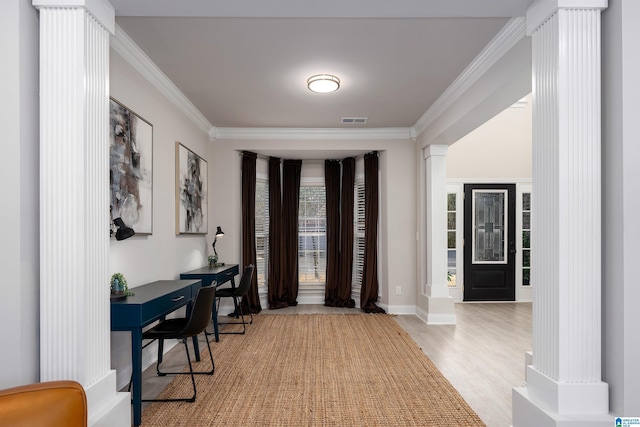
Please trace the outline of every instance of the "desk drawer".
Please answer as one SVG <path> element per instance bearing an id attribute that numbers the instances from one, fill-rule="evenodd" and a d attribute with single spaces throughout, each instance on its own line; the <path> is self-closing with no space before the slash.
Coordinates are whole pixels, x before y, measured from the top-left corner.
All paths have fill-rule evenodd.
<path id="1" fill-rule="evenodd" d="M 228 270 L 218 274 L 216 278 L 218 285 L 220 285 L 227 282 L 228 281 L 232 280 L 237 274 L 238 276 L 239 269 L 237 265 L 236 266 L 229 269 Z"/>
<path id="2" fill-rule="evenodd" d="M 187 287 L 162 296 L 150 301 L 142 306 L 142 319 L 149 319 L 146 324 L 150 323 L 185 305 L 191 301 L 194 296 L 191 287 Z"/>

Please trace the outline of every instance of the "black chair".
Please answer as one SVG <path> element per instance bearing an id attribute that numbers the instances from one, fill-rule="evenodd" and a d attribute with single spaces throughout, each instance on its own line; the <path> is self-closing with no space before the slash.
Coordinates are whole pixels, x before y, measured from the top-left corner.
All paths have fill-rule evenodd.
<path id="1" fill-rule="evenodd" d="M 217 311 L 219 314 L 220 298 L 232 298 L 234 305 L 234 315 L 237 320 L 240 316 L 242 321 L 228 322 L 218 322 L 219 325 L 238 324 L 242 324 L 243 328 L 242 332 L 230 331 L 221 331 L 220 334 L 245 334 L 247 322 L 245 320 L 242 308 L 241 301 L 242 297 L 248 293 L 251 283 L 254 270 L 254 265 L 247 265 L 244 269 L 239 285 L 236 287 L 217 289 L 215 297 L 217 302 Z M 252 325 L 253 319 L 251 311 L 250 312 L 251 320 L 247 323 Z M 206 335 L 211 333 L 205 331 Z"/>
<path id="2" fill-rule="evenodd" d="M 169 374 L 190 374 L 193 387 L 193 396 L 189 398 L 155 399 L 144 399 L 141 401 L 150 402 L 158 402 L 177 401 L 194 402 L 196 398 L 196 387 L 194 375 L 199 374 L 213 375 L 215 370 L 215 366 L 207 335 L 205 332 L 205 337 L 207 348 L 211 359 L 212 367 L 211 371 L 199 372 L 194 373 L 187 343 L 188 338 L 195 337 L 204 331 L 208 324 L 211 318 L 211 312 L 215 298 L 216 290 L 214 286 L 200 287 L 196 296 L 189 316 L 184 318 L 168 319 L 162 321 L 157 325 L 143 333 L 142 339 L 159 340 L 158 351 L 158 357 L 156 367 L 159 376 L 163 376 Z M 184 345 L 186 351 L 189 368 L 189 372 L 161 372 L 159 366 L 162 360 L 163 339 L 180 339 Z"/>

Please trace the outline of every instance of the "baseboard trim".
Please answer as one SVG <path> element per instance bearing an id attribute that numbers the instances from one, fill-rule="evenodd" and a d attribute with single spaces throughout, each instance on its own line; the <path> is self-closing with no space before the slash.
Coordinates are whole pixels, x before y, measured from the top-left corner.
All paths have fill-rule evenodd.
<path id="1" fill-rule="evenodd" d="M 105 376 L 85 389 L 88 407 L 88 425 L 94 427 L 124 426 L 131 424 L 131 398 L 130 393 L 117 392 L 116 383 L 116 371 L 110 369 Z"/>

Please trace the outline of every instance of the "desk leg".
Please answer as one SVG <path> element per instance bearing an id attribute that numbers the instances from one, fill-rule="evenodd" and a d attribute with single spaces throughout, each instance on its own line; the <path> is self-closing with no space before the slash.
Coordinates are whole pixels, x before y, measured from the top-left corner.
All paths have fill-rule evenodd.
<path id="1" fill-rule="evenodd" d="M 142 392 L 141 388 L 142 380 L 142 329 L 135 329 L 131 331 L 132 359 L 132 364 L 133 394 L 132 398 L 133 410 L 134 426 L 139 426 L 141 423 L 141 408 Z"/>

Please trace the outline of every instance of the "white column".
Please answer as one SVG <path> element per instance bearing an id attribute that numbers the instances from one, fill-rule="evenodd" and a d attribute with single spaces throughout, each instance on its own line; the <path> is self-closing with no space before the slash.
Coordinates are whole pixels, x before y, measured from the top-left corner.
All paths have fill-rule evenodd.
<path id="1" fill-rule="evenodd" d="M 112 6 L 105 0 L 69 0 L 65 1 L 33 0 L 33 5 L 39 9 L 40 19 L 40 290 L 40 381 L 72 379 L 81 383 L 87 391 L 90 425 L 130 425 L 129 393 L 116 393 L 115 372 L 110 369 L 110 319 L 108 266 L 109 258 L 108 144 L 109 84 L 109 35 L 114 29 L 115 14 Z"/>
<path id="2" fill-rule="evenodd" d="M 589 422 L 589 426 L 611 426 L 613 421 L 608 409 L 608 385 L 601 381 L 601 126 L 600 13 L 607 5 L 607 0 L 541 0 L 532 5 L 527 14 L 528 33 L 532 36 L 533 74 L 533 182 L 534 186 L 532 240 L 535 249 L 532 260 L 533 306 L 533 364 L 527 367 L 527 387 L 513 390 L 513 427 L 577 426 Z"/>
<path id="3" fill-rule="evenodd" d="M 427 299 L 426 320 L 428 324 L 456 324 L 456 319 L 453 298 L 449 296 L 449 291 L 447 283 L 447 209 L 446 178 L 446 158 L 448 150 L 448 145 L 429 145 L 424 149 L 426 178 L 426 282 L 423 293 Z"/>

